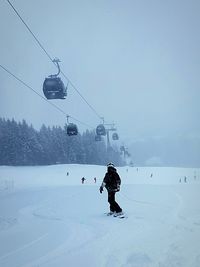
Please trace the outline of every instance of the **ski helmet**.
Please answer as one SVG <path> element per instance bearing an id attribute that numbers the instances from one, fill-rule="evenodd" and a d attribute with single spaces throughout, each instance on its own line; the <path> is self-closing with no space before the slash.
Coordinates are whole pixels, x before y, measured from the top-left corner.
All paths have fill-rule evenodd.
<path id="1" fill-rule="evenodd" d="M 110 163 L 107 164 L 107 167 L 110 168 L 115 168 L 114 164 L 110 162 Z"/>

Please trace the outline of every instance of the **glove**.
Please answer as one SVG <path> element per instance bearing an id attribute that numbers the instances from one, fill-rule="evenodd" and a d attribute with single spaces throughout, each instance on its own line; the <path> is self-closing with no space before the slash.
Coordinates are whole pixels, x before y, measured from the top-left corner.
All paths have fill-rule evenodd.
<path id="1" fill-rule="evenodd" d="M 104 192 L 103 191 L 103 187 L 101 185 L 99 189 L 100 193 Z"/>

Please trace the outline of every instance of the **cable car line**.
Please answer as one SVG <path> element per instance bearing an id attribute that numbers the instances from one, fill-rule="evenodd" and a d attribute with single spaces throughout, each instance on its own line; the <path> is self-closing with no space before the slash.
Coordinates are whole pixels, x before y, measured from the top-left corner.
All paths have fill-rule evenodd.
<path id="1" fill-rule="evenodd" d="M 49 101 L 41 95 L 35 90 L 21 79 L 19 78 L 14 74 L 2 65 L 0 63 L 0 67 L 11 76 L 21 83 L 26 87 L 32 91 L 38 96 L 44 100 L 49 104 L 55 108 L 60 112 L 65 115 L 65 116 L 67 119 L 67 123 L 65 126 L 66 131 L 68 136 L 74 136 L 78 134 L 78 128 L 76 124 L 69 122 L 69 118 L 71 118 L 76 121 L 86 126 L 86 127 L 93 128 L 87 124 L 81 121 L 66 113 L 60 108 L 56 105 Z M 96 128 L 95 142 L 96 141 L 102 141 L 102 140 L 101 136 L 105 136 L 107 133 L 107 139 L 109 138 L 108 134 L 109 130 L 115 131 L 117 129 L 113 128 L 109 129 L 105 129 L 104 124 L 104 120 L 102 117 L 103 120 L 103 124 L 98 125 Z M 114 140 L 119 140 L 119 137 L 117 133 L 113 133 L 112 138 Z"/>
<path id="2" fill-rule="evenodd" d="M 45 87 L 46 83 L 44 81 L 43 88 L 43 92 L 47 91 L 46 92 L 45 96 L 48 98 L 46 99 L 25 83 L 14 75 L 8 71 L 3 67 L 4 71 L 5 70 L 27 87 L 33 91 L 47 102 L 53 106 L 58 110 L 64 114 L 64 115 L 69 117 L 69 115 L 64 112 L 64 111 L 54 104 L 48 101 L 47 99 L 65 99 L 66 93 L 64 89 L 64 85 L 60 78 L 59 77 L 55 78 L 50 74 L 49 78 L 50 77 L 52 76 L 53 80 L 54 81 L 49 81 L 51 85 Z M 70 83 L 73 88 L 96 115 L 101 121 L 103 119 L 102 118 L 93 107 L 85 98 L 79 91 L 76 87 L 68 77 L 60 68 L 58 64 L 58 60 L 53 59 L 41 43 L 28 25 L 10 1 L 11 0 L 6 0 L 11 7 L 32 36 L 37 43 L 43 51 L 53 64 L 59 68 L 59 70 L 58 74 L 54 76 L 56 76 L 60 73 L 63 75 L 68 82 L 68 84 Z M 96 141 L 100 141 L 101 140 L 101 136 L 105 135 L 104 119 L 103 120 L 103 124 L 101 124 L 96 127 L 96 131 L 97 135 L 96 137 Z M 113 133 L 112 139 L 114 140 L 118 140 L 119 138 L 117 134 L 118 133 L 114 134 Z M 82 124 L 86 125 L 86 124 L 70 116 L 73 119 L 81 123 Z M 76 125 L 71 124 L 71 125 L 75 131 L 75 127 Z M 48 83 L 48 77 L 44 80 Z M 50 93 L 48 96 L 48 91 L 50 91 Z M 46 88 L 47 87 L 47 90 L 45 90 Z M 91 126 L 88 127 L 92 128 Z M 60 94 L 61 91 L 61 96 Z"/>
<path id="3" fill-rule="evenodd" d="M 68 77 L 64 74 L 62 70 L 61 71 L 62 75 L 68 80 L 68 83 L 69 81 L 71 85 L 74 89 L 85 102 L 97 116 L 100 120 L 101 118 L 101 117 L 97 112 L 89 103 L 78 90 L 76 87 Z"/>
<path id="4" fill-rule="evenodd" d="M 31 34 L 40 47 L 45 53 L 47 56 L 53 63 L 54 65 L 53 58 L 51 58 L 51 57 L 44 47 L 35 35 L 31 30 L 30 28 L 18 12 L 13 5 L 9 0 L 6 0 L 8 3 L 12 8 L 20 19 L 25 26 Z"/>
<path id="5" fill-rule="evenodd" d="M 64 115 L 66 116 L 64 117 L 69 117 L 78 122 L 90 128 L 95 128 L 91 126 L 90 126 L 87 124 L 81 121 L 70 115 L 65 112 L 55 104 L 51 102 L 49 102 L 46 98 L 41 95 L 35 90 L 21 79 L 19 78 L 14 74 L 6 68 L 0 64 L 0 67 L 11 76 L 15 78 L 15 79 L 21 83 L 26 87 L 32 91 L 37 95 L 48 103 L 55 108 Z"/>
<path id="6" fill-rule="evenodd" d="M 47 51 L 38 39 L 30 28 L 21 16 L 14 6 L 10 1 L 11 0 L 6 0 L 11 7 L 22 22 L 28 30 L 33 37 L 37 43 L 47 56 L 54 65 L 56 65 L 56 62 L 55 64 L 54 60 Z M 89 103 L 83 96 L 72 82 L 62 70 L 59 71 L 62 73 L 62 74 L 67 80 L 71 85 L 73 88 L 85 102 L 96 115 L 98 118 L 102 118 L 101 117 L 97 112 Z"/>

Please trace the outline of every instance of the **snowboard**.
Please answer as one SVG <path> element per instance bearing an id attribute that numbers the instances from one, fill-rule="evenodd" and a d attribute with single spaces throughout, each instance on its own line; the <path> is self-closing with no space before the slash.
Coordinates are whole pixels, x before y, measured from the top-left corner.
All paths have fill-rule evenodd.
<path id="1" fill-rule="evenodd" d="M 106 216 L 107 214 L 107 216 L 121 219 L 128 218 L 128 216 L 123 213 L 123 214 L 118 215 L 115 213 L 111 214 L 109 211 L 109 213 L 105 213 Z"/>
<path id="2" fill-rule="evenodd" d="M 128 218 L 127 215 L 125 215 L 124 213 L 119 215 L 115 214 L 113 216 L 114 218 L 125 219 L 123 218 Z"/>

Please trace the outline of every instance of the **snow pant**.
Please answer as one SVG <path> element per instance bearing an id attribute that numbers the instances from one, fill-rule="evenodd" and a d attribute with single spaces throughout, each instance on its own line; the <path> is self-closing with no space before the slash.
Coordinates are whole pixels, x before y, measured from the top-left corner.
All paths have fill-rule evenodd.
<path id="1" fill-rule="evenodd" d="M 117 213 L 122 211 L 122 210 L 121 208 L 115 200 L 115 193 L 117 192 L 109 191 L 108 192 L 108 201 L 110 205 L 110 211 L 113 212 L 117 212 Z"/>

